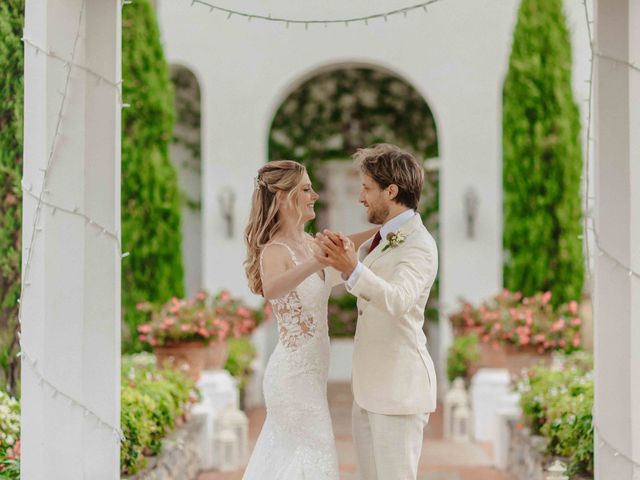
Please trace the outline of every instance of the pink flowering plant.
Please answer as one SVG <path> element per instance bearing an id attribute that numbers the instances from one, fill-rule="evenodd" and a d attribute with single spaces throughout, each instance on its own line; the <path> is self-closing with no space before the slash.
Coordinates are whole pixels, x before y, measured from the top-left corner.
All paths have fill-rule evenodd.
<path id="1" fill-rule="evenodd" d="M 0 390 L 0 478 L 5 479 L 19 479 L 20 467 L 20 405 L 18 400 L 12 397 L 4 391 Z"/>
<path id="2" fill-rule="evenodd" d="M 252 332 L 264 317 L 263 309 L 252 309 L 248 307 L 240 300 L 231 296 L 228 292 L 224 290 L 213 296 L 204 291 L 200 291 L 193 298 L 181 299 L 174 297 L 168 302 L 162 305 L 153 304 L 147 302 L 138 304 L 138 310 L 148 313 L 150 321 L 137 327 L 140 340 L 154 347 L 197 341 L 207 345 L 212 342 L 223 342 L 229 337 L 239 338 Z"/>
<path id="3" fill-rule="evenodd" d="M 249 307 L 239 299 L 232 296 L 227 290 L 222 290 L 212 298 L 212 305 L 216 317 L 227 319 L 233 337 L 238 338 L 249 335 L 264 319 L 268 312 L 266 308 L 254 309 Z"/>
<path id="4" fill-rule="evenodd" d="M 482 342 L 491 344 L 496 348 L 502 344 L 513 345 L 520 348 L 534 348 L 539 354 L 551 351 L 562 351 L 569 353 L 580 349 L 582 341 L 580 331 L 582 320 L 579 313 L 579 305 L 575 300 L 555 308 L 550 303 L 552 292 L 542 292 L 530 297 L 523 297 L 522 293 L 503 290 L 500 294 L 482 304 L 477 308 L 466 301 L 461 310 L 449 316 L 454 329 L 461 334 L 476 334 Z"/>

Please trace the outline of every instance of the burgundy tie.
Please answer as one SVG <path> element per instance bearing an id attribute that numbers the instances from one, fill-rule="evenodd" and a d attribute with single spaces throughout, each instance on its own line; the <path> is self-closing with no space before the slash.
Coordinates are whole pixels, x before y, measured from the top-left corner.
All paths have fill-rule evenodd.
<path id="1" fill-rule="evenodd" d="M 369 248 L 368 253 L 368 254 L 372 252 L 379 244 L 381 240 L 381 235 L 379 230 L 374 237 L 374 238 Z"/>

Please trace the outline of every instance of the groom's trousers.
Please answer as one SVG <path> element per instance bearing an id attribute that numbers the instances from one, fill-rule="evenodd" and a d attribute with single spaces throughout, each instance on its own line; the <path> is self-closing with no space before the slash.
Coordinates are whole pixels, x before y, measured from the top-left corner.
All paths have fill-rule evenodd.
<path id="1" fill-rule="evenodd" d="M 423 431 L 429 419 L 429 413 L 423 413 L 411 415 L 386 415 L 370 412 L 361 408 L 354 400 L 352 412 L 352 426 L 361 480 L 416 480 L 418 467 L 423 441 Z"/>

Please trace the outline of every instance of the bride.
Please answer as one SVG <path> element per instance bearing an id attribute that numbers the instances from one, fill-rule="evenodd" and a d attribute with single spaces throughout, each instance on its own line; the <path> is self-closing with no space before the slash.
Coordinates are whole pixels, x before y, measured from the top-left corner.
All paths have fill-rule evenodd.
<path id="1" fill-rule="evenodd" d="M 338 272 L 323 265 L 313 256 L 317 249 L 314 239 L 304 231 L 304 224 L 315 217 L 314 206 L 319 197 L 313 189 L 305 167 L 296 162 L 283 160 L 268 163 L 258 171 L 249 222 L 245 232 L 247 251 L 245 268 L 251 290 L 271 302 L 278 327 L 278 343 L 266 367 L 263 385 L 267 416 L 244 475 L 243 480 L 335 480 L 339 478 L 337 455 L 326 393 L 330 349 L 327 320 L 327 306 L 331 288 L 341 281 Z M 346 248 L 357 248 L 376 232 L 373 230 L 342 238 Z"/>

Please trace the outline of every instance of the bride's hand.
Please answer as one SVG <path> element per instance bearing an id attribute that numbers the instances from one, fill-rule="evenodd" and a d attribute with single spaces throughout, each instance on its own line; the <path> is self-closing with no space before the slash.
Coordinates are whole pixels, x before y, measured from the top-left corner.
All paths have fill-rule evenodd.
<path id="1" fill-rule="evenodd" d="M 354 245 L 352 241 L 341 233 L 337 233 L 326 230 L 317 236 L 317 240 L 323 251 L 323 256 L 316 257 L 318 261 L 330 266 L 346 275 L 350 275 L 357 264 L 357 258 Z"/>

